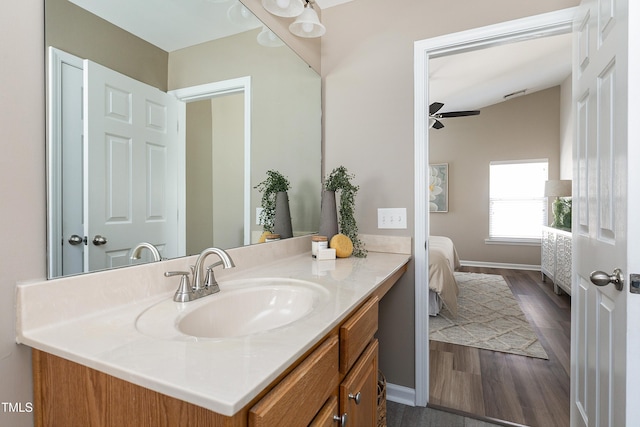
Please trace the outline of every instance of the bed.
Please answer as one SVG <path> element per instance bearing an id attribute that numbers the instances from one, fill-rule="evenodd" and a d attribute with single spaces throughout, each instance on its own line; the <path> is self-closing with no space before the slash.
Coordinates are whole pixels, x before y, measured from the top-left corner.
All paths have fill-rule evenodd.
<path id="1" fill-rule="evenodd" d="M 430 236 L 429 241 L 429 315 L 434 316 L 438 314 L 444 304 L 453 316 L 457 316 L 458 307 L 457 302 L 458 292 L 458 286 L 455 277 L 454 272 L 460 268 L 460 261 L 454 245 L 451 239 L 443 236 Z"/>

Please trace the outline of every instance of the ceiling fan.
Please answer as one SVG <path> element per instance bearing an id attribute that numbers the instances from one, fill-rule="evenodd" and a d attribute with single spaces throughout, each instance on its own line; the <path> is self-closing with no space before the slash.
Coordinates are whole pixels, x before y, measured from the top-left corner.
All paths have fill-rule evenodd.
<path id="1" fill-rule="evenodd" d="M 429 115 L 430 127 L 433 127 L 435 129 L 440 129 L 444 127 L 444 125 L 439 119 L 456 117 L 473 116 L 481 114 L 479 110 L 461 111 L 455 111 L 451 112 L 439 113 L 437 112 L 445 105 L 439 102 L 435 102 L 429 105 Z"/>

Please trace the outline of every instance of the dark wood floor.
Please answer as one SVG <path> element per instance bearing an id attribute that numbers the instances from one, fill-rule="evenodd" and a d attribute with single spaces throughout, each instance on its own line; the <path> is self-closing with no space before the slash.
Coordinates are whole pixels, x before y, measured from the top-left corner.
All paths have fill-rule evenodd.
<path id="1" fill-rule="evenodd" d="M 569 425 L 570 400 L 570 297 L 566 295 L 559 296 L 554 293 L 552 282 L 542 282 L 541 272 L 470 267 L 463 267 L 461 271 L 503 275 L 549 356 L 549 360 L 545 360 L 438 342 L 430 340 L 430 405 L 521 425 L 547 427 Z"/>

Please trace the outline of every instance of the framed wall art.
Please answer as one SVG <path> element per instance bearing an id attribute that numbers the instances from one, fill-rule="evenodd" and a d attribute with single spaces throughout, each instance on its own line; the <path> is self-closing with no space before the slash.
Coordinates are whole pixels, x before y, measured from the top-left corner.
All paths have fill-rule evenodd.
<path id="1" fill-rule="evenodd" d="M 448 188 L 449 184 L 448 175 L 448 163 L 443 163 L 439 164 L 431 164 L 429 167 L 429 207 L 429 212 L 448 212 Z"/>

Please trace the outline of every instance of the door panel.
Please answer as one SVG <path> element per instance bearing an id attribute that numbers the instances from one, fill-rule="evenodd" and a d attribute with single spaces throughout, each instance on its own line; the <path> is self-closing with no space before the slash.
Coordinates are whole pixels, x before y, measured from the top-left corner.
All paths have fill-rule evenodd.
<path id="1" fill-rule="evenodd" d="M 601 270 L 611 274 L 617 267 L 627 274 L 627 130 L 629 113 L 627 107 L 627 81 L 628 59 L 627 47 L 628 1 L 583 0 L 574 27 L 574 94 L 576 138 L 574 148 L 574 257 L 573 262 L 575 271 L 572 298 L 572 425 L 589 426 L 627 425 L 627 325 L 628 283 L 621 292 L 612 284 L 597 287 L 590 279 L 591 272 Z"/>
<path id="2" fill-rule="evenodd" d="M 128 251 L 140 242 L 148 242 L 156 245 L 164 257 L 178 257 L 177 203 L 178 199 L 178 153 L 177 100 L 172 96 L 85 59 L 85 162 L 86 166 L 85 179 L 87 183 L 85 196 L 86 234 L 88 238 L 87 270 L 116 267 L 129 264 Z M 106 237 L 106 244 L 95 245 L 91 242 L 97 235 Z"/>

